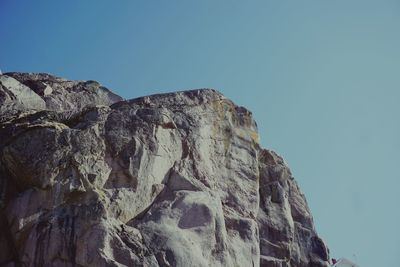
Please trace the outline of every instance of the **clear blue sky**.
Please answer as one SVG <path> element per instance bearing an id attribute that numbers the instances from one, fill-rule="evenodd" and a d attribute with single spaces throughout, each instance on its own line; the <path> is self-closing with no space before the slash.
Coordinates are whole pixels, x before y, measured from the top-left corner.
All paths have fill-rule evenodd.
<path id="1" fill-rule="evenodd" d="M 108 1 L 0 0 L 0 67 L 3 71 L 48 72 L 71 79 L 97 80 L 126 98 L 161 92 L 204 87 L 216 88 L 239 104 L 251 109 L 258 123 L 263 145 L 277 151 L 287 160 L 311 207 L 319 234 L 327 241 L 333 257 L 343 256 L 356 261 L 363 267 L 400 267 L 400 175 L 398 170 L 400 161 L 400 2 L 387 0 L 283 1 L 274 0 L 254 1 L 189 1 Z"/>

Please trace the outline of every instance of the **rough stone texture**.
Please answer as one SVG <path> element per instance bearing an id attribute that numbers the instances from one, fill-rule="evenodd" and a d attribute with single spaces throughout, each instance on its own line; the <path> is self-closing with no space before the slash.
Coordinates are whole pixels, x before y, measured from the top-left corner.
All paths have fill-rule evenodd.
<path id="1" fill-rule="evenodd" d="M 215 90 L 207 89 L 156 95 L 125 101 L 96 82 L 69 81 L 46 74 L 8 73 L 0 77 L 0 201 L 0 265 L 9 266 L 258 266 L 328 266 L 329 255 L 327 247 L 315 232 L 312 217 L 305 200 L 283 159 L 273 152 L 259 147 L 256 123 L 247 109 L 237 106 Z"/>

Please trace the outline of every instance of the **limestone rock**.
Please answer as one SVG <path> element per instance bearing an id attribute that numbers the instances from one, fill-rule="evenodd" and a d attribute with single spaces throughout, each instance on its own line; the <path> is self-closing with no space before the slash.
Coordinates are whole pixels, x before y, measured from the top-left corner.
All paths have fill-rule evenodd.
<path id="1" fill-rule="evenodd" d="M 325 243 L 317 236 L 307 204 L 284 160 L 274 152 L 261 148 L 258 142 L 257 126 L 249 110 L 238 106 L 215 90 L 205 89 L 148 96 L 126 101 L 95 82 L 70 81 L 45 74 L 8 73 L 0 76 L 0 198 L 1 202 L 0 219 L 0 264 L 7 266 L 274 266 L 328 266 L 329 254 Z"/>

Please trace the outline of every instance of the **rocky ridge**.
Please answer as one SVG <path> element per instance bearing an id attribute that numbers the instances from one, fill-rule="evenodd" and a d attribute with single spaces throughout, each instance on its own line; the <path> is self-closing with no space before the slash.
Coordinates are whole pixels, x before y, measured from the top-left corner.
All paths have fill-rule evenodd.
<path id="1" fill-rule="evenodd" d="M 284 160 L 274 152 L 260 147 L 256 123 L 247 109 L 238 106 L 215 90 L 204 89 L 148 96 L 126 101 L 95 81 L 70 81 L 46 74 L 8 73 L 0 76 L 0 236 L 0 266 L 267 266 L 276 267 L 329 266 L 329 254 L 326 246 L 315 231 L 311 214 L 305 199 Z"/>

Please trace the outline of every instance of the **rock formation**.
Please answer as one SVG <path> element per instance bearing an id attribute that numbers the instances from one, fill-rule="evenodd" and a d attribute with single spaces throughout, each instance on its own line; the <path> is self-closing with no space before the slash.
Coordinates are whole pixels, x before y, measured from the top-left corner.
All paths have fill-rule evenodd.
<path id="1" fill-rule="evenodd" d="M 238 106 L 215 90 L 204 89 L 148 96 L 126 101 L 94 81 L 70 81 L 45 74 L 7 73 L 0 76 L 0 266 L 241 266 L 299 267 L 308 266 L 329 266 L 328 248 L 315 232 L 313 220 L 305 199 L 284 160 L 274 152 L 260 148 L 256 124 L 248 110 Z"/>

